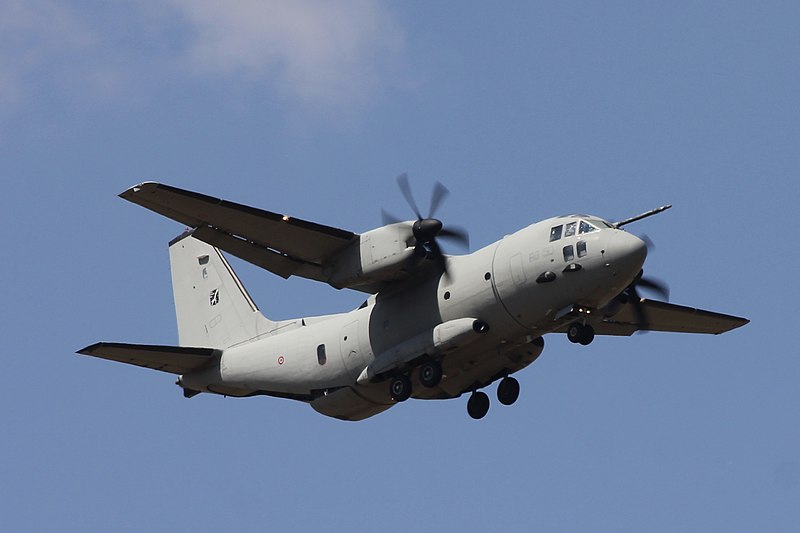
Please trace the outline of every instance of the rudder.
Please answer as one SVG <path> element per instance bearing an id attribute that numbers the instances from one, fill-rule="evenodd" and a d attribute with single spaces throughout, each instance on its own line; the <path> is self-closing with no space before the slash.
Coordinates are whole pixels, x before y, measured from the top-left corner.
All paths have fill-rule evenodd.
<path id="1" fill-rule="evenodd" d="M 263 316 L 220 251 L 216 248 L 193 237 L 190 230 L 170 242 L 169 249 L 173 291 L 180 345 L 223 349 L 249 340 L 272 329 L 273 323 Z"/>

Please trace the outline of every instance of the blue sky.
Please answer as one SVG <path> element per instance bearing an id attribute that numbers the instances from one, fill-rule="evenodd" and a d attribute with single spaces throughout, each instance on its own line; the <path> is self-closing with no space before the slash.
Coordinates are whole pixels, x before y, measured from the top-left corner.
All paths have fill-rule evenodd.
<path id="1" fill-rule="evenodd" d="M 0 170 L 4 229 L 2 330 L 7 341 L 3 364 L 0 517 L 8 530 L 386 530 L 764 530 L 794 530 L 800 518 L 800 359 L 794 337 L 798 289 L 795 235 L 800 171 L 800 8 L 796 2 L 507 2 L 491 9 L 485 2 L 235 2 L 187 1 L 103 3 L 5 0 L 0 6 Z M 169 375 L 74 355 L 75 350 L 99 340 L 170 344 L 177 342 L 166 243 L 184 228 L 115 196 L 140 180 L 158 181 L 359 232 L 379 226 L 381 207 L 399 215 L 407 210 L 393 178 L 407 170 L 422 205 L 437 179 L 453 193 L 438 214 L 448 223 L 466 226 L 475 249 L 540 219 L 578 211 L 619 219 L 671 202 L 674 209 L 631 227 L 657 243 L 644 269 L 671 284 L 673 302 L 749 317 L 751 325 L 720 337 L 657 334 L 597 339 L 588 349 L 549 335 L 542 358 L 519 374 L 522 396 L 512 408 L 495 404 L 479 423 L 466 416 L 465 399 L 437 402 L 412 401 L 357 425 L 321 417 L 304 404 L 265 398 L 240 400 L 204 395 L 185 401 Z M 348 310 L 363 297 L 303 280 L 281 280 L 248 264 L 233 264 L 266 315 L 281 318 Z"/>

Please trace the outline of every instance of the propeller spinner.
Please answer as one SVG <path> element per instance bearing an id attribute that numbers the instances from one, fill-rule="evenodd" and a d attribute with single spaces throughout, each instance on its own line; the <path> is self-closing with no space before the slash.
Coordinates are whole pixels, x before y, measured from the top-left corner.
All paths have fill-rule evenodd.
<path id="1" fill-rule="evenodd" d="M 456 243 L 466 248 L 469 246 L 469 237 L 467 231 L 459 227 L 445 227 L 441 220 L 434 218 L 436 212 L 450 191 L 440 182 L 435 183 L 427 216 L 423 217 L 413 195 L 407 174 L 403 173 L 397 179 L 398 187 L 417 218 L 412 227 L 412 232 L 416 243 L 415 250 L 417 256 L 435 260 L 441 263 L 446 274 L 446 264 L 441 247 L 437 239 L 439 237 Z M 398 223 L 402 221 L 382 210 L 384 224 Z"/>

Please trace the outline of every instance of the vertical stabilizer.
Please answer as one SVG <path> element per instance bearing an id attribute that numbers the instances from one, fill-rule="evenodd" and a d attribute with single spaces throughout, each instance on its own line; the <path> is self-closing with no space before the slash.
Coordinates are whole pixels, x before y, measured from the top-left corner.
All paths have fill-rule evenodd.
<path id="1" fill-rule="evenodd" d="M 246 291 L 227 261 L 217 249 L 195 238 L 188 231 L 171 242 L 169 248 L 173 289 L 180 345 L 223 349 L 249 340 L 272 329 L 273 323 L 263 316 Z"/>

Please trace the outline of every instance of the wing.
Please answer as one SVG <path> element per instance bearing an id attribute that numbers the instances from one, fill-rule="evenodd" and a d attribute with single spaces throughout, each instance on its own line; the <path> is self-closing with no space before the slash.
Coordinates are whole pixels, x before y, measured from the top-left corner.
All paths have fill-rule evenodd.
<path id="1" fill-rule="evenodd" d="M 358 241 L 358 234 L 347 231 L 247 206 L 162 184 L 148 182 L 133 187 L 121 193 L 120 197 L 191 227 L 197 228 L 194 237 L 285 278 L 295 275 L 321 281 L 329 281 L 322 271 L 322 265 L 353 243 Z"/>
<path id="2" fill-rule="evenodd" d="M 100 342 L 82 349 L 76 353 L 116 361 L 179 375 L 198 370 L 208 363 L 221 353 L 219 350 L 208 348 L 183 347 Z"/>
<path id="3" fill-rule="evenodd" d="M 591 323 L 596 333 L 603 335 L 619 335 L 628 336 L 639 330 L 670 332 L 714 334 L 720 334 L 742 326 L 748 323 L 748 319 L 659 301 L 643 299 L 641 305 L 648 322 L 647 328 L 642 328 L 637 322 L 637 315 L 632 304 L 626 304 L 612 318 L 607 318 Z"/>

